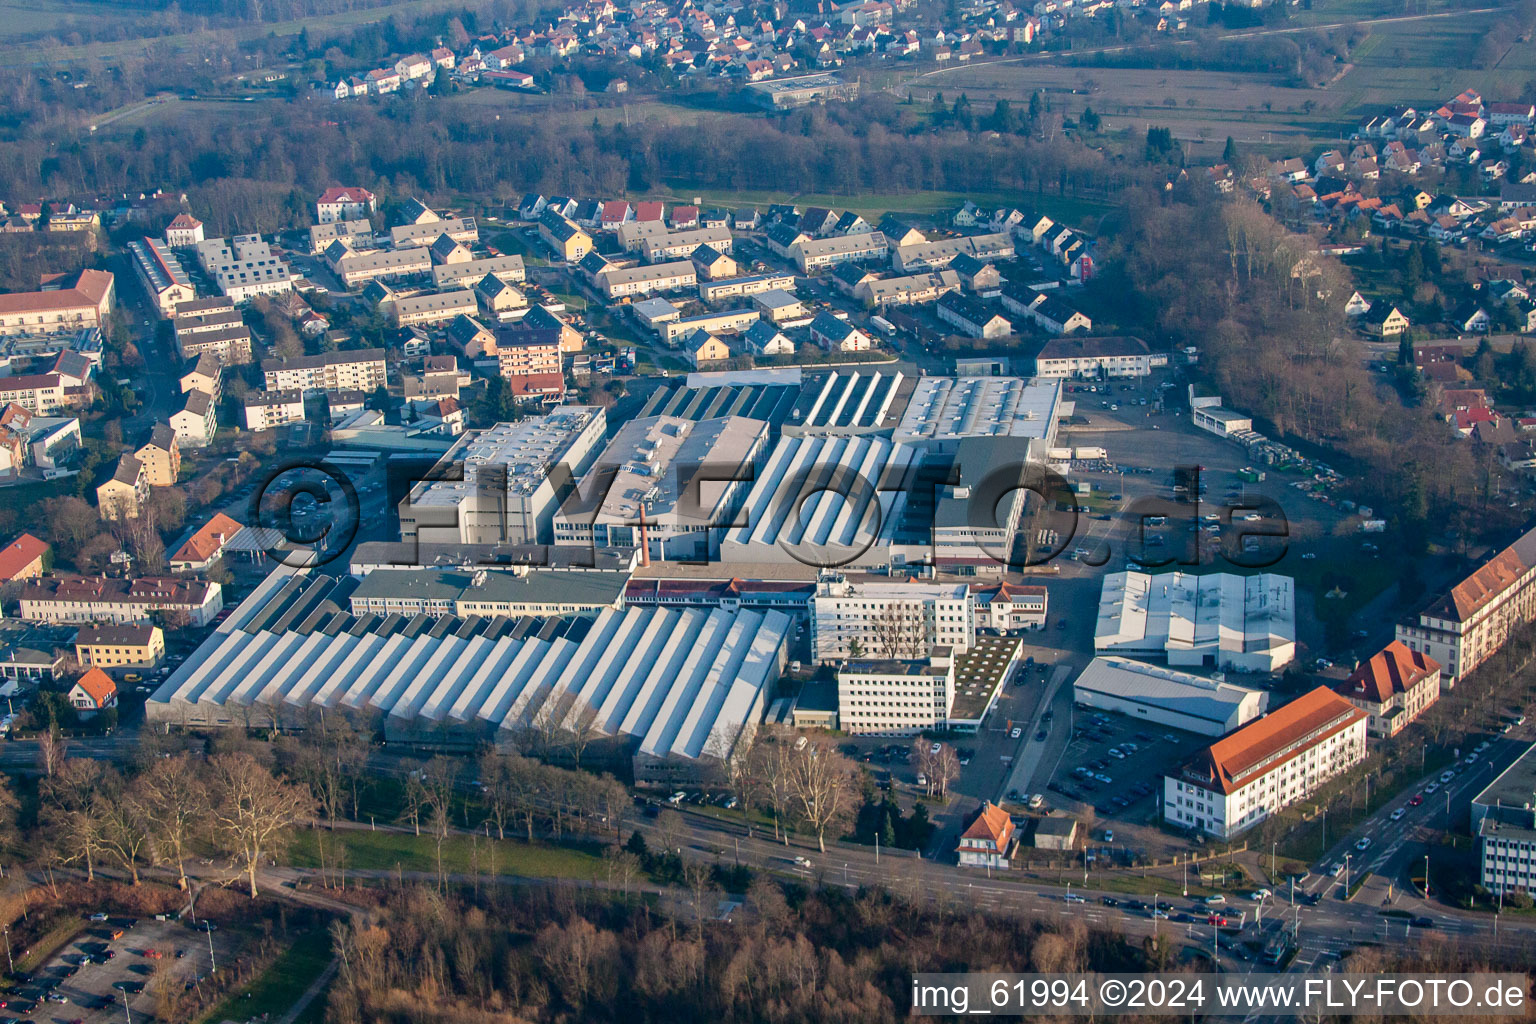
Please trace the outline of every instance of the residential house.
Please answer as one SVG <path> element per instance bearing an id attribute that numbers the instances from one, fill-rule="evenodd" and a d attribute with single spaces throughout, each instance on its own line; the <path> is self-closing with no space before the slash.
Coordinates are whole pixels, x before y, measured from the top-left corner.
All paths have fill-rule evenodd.
<path id="1" fill-rule="evenodd" d="M 1450 315 L 1450 323 L 1459 331 L 1469 333 L 1487 333 L 1491 325 L 1491 319 L 1486 310 L 1474 303 L 1465 303 Z"/>
<path id="2" fill-rule="evenodd" d="M 810 337 L 813 342 L 830 351 L 839 352 L 869 351 L 872 346 L 870 336 L 845 320 L 840 318 L 829 312 L 824 311 L 817 314 L 809 328 Z"/>
<path id="3" fill-rule="evenodd" d="M 1401 640 L 1394 640 L 1382 650 L 1357 666 L 1345 681 L 1335 688 L 1340 695 L 1368 714 L 1367 729 L 1369 735 L 1388 738 L 1396 735 L 1439 698 L 1442 667 L 1426 653 L 1409 649 Z"/>
<path id="4" fill-rule="evenodd" d="M 958 842 L 958 862 L 961 867 L 1009 868 L 1012 850 L 1017 837 L 1015 825 L 1007 811 L 989 801 L 984 803 L 978 815 L 962 834 Z"/>
<path id="5" fill-rule="evenodd" d="M 192 534 L 187 540 L 170 558 L 169 565 L 173 572 L 204 572 L 222 557 L 225 547 L 245 528 L 223 512 L 214 514 L 206 523 Z"/>
<path id="6" fill-rule="evenodd" d="M 259 431 L 303 421 L 304 417 L 303 393 L 298 388 L 252 391 L 247 393 L 242 403 L 242 413 L 245 430 Z"/>
<path id="7" fill-rule="evenodd" d="M 539 218 L 539 233 L 542 240 L 562 259 L 568 263 L 578 263 L 594 246 L 593 238 L 570 220 L 547 209 Z"/>
<path id="8" fill-rule="evenodd" d="M 50 568 L 52 560 L 51 547 L 45 542 L 29 533 L 23 533 L 0 550 L 0 582 L 9 582 L 40 577 Z"/>
<path id="9" fill-rule="evenodd" d="M 695 249 L 689 257 L 695 265 L 698 277 L 707 280 L 716 280 L 737 276 L 741 268 L 732 257 L 715 249 L 713 245 L 705 244 Z"/>
<path id="10" fill-rule="evenodd" d="M 264 387 L 269 390 L 296 389 L 309 393 L 340 390 L 359 390 L 371 392 L 387 383 L 385 352 L 382 348 L 337 351 L 315 356 L 301 356 L 286 360 L 270 359 L 262 361 Z"/>
<path id="11" fill-rule="evenodd" d="M 1354 291 L 1346 301 L 1344 311 L 1347 317 L 1357 317 L 1362 316 L 1370 310 L 1372 303 L 1363 296 L 1359 291 Z"/>
<path id="12" fill-rule="evenodd" d="M 794 344 L 787 336 L 773 324 L 764 320 L 753 324 L 741 338 L 752 355 L 762 357 L 783 356 L 794 355 Z"/>
<path id="13" fill-rule="evenodd" d="M 162 577 L 127 579 L 100 577 L 54 576 L 30 581 L 24 585 L 19 598 L 20 617 L 27 620 L 68 623 L 120 623 L 147 622 L 163 616 L 196 627 L 208 626 L 222 609 L 222 588 L 215 582 Z"/>
<path id="14" fill-rule="evenodd" d="M 359 187 L 333 187 L 327 189 L 317 198 L 315 206 L 317 223 L 324 224 L 351 221 L 367 220 L 376 210 L 376 196 L 367 190 Z"/>
<path id="15" fill-rule="evenodd" d="M 1410 323 L 1407 317 L 1394 305 L 1383 302 L 1376 304 L 1360 317 L 1362 326 L 1367 333 L 1381 337 L 1394 337 L 1409 329 Z"/>
<path id="16" fill-rule="evenodd" d="M 681 355 L 695 368 L 710 363 L 718 363 L 730 358 L 731 352 L 726 343 L 701 329 L 697 329 L 681 339 Z"/>
<path id="17" fill-rule="evenodd" d="M 156 423 L 152 429 L 150 439 L 134 453 L 143 465 L 150 485 L 163 487 L 172 486 L 178 481 L 181 462 L 181 454 L 174 429 L 167 423 Z"/>
<path id="18" fill-rule="evenodd" d="M 185 448 L 198 448 L 207 446 L 213 439 L 217 430 L 217 404 L 213 394 L 196 387 L 184 392 L 183 407 L 169 417 L 169 424 L 175 434 L 179 446 Z"/>
<path id="19" fill-rule="evenodd" d="M 149 497 L 150 487 L 144 466 L 134 454 L 124 452 L 119 458 L 112 475 L 95 489 L 99 514 L 103 520 L 114 521 L 137 518 Z"/>
<path id="20" fill-rule="evenodd" d="M 68 701 L 82 719 L 92 717 L 98 712 L 117 706 L 117 687 L 112 678 L 99 668 L 92 668 L 76 681 L 67 694 Z"/>
<path id="21" fill-rule="evenodd" d="M 1004 317 L 991 308 L 955 292 L 941 297 L 935 309 L 937 318 L 968 336 L 976 338 L 991 339 L 1005 336 L 1013 332 L 1013 325 Z"/>
<path id="22" fill-rule="evenodd" d="M 74 640 L 75 658 L 83 666 L 103 670 L 153 669 L 157 667 L 165 656 L 164 634 L 159 626 L 143 623 L 115 625 L 85 626 L 79 629 Z"/>
<path id="23" fill-rule="evenodd" d="M 189 247 L 205 239 L 203 222 L 184 212 L 175 217 L 167 227 L 164 235 L 165 243 L 172 248 Z"/>
<path id="24" fill-rule="evenodd" d="M 115 293 L 115 278 L 111 272 L 89 269 L 81 271 L 72 287 L 33 292 L 0 294 L 0 336 L 75 333 L 90 328 L 104 329 L 114 305 Z"/>

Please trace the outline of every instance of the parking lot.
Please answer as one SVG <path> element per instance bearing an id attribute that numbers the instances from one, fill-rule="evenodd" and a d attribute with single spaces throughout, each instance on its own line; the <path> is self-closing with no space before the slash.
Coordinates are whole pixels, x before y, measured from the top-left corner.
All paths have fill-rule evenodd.
<path id="1" fill-rule="evenodd" d="M 1091 839 L 1112 842 L 1120 849 L 1141 845 L 1153 838 L 1143 828 L 1157 829 L 1158 791 L 1164 774 L 1173 770 L 1210 742 L 1206 737 L 1143 722 L 1132 721 L 1120 715 L 1077 706 L 1072 713 L 1072 734 L 1050 785 L 1050 792 L 1092 806 L 1103 826 Z M 1117 826 L 1121 832 L 1111 840 L 1105 840 L 1104 829 L 1112 833 Z"/>
<path id="2" fill-rule="evenodd" d="M 237 944 L 229 932 L 195 930 L 182 922 L 115 918 L 92 922 L 62 951 L 34 973 L 31 980 L 18 989 L 21 1001 L 5 1008 L 4 1013 L 50 1024 L 68 1024 L 79 1021 L 89 1024 L 107 1024 L 125 1019 L 125 999 L 134 1021 L 155 1020 L 158 986 L 164 984 L 176 995 L 211 974 L 213 957 L 229 957 Z"/>

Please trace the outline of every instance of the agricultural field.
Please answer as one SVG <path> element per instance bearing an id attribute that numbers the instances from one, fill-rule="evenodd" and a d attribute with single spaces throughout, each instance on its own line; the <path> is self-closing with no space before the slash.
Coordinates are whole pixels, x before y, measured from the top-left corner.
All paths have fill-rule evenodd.
<path id="1" fill-rule="evenodd" d="M 1510 39 L 1492 68 L 1473 68 L 1482 41 L 1499 18 L 1498 12 L 1476 14 L 1376 25 L 1351 56 L 1352 68 L 1326 91 L 1333 96 L 1333 105 L 1351 119 L 1396 104 L 1421 105 L 1441 102 L 1468 87 L 1478 88 L 1489 99 L 1519 99 L 1526 83 L 1536 78 L 1536 52 L 1527 44 Z"/>
<path id="2" fill-rule="evenodd" d="M 70 0 L 0 0 L 0 40 L 28 38 L 57 30 L 73 19 L 88 20 L 94 22 L 111 21 L 133 22 L 142 12 L 123 11 L 108 4 L 77 2 Z"/>
<path id="3" fill-rule="evenodd" d="M 1216 161 L 1228 136 L 1255 149 L 1282 151 L 1337 137 L 1339 127 L 1346 119 L 1332 91 L 1284 87 L 1273 75 L 1198 70 L 1068 67 L 998 62 L 942 70 L 913 80 L 903 87 L 922 103 L 941 92 L 948 103 L 965 93 L 975 109 L 987 110 L 1000 98 L 1018 106 L 1027 104 L 1032 93 L 1041 90 L 1052 108 L 1074 118 L 1090 105 L 1103 120 L 1103 132 L 1109 135 L 1128 130 L 1135 136 L 1143 135 L 1149 125 L 1169 127 L 1195 161 Z"/>

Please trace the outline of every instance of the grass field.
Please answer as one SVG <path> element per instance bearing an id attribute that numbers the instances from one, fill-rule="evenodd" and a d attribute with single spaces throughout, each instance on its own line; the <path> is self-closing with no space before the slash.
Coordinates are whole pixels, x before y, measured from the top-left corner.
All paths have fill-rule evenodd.
<path id="1" fill-rule="evenodd" d="M 205 37 L 199 33 L 184 33 L 175 35 L 133 38 L 42 50 L 29 46 L 0 51 L 0 66 L 44 64 L 89 64 L 135 54 L 147 54 L 151 51 L 195 49 Z M 313 35 L 329 29 L 387 20 L 393 16 L 412 16 L 463 6 L 455 0 L 402 0 L 372 8 L 285 22 L 243 24 L 228 30 L 240 41 L 271 35 L 284 36 L 296 35 L 306 26 Z M 1 38 L 46 31 L 62 19 L 75 16 L 97 20 L 104 17 L 132 18 L 109 4 L 94 4 L 48 0 L 0 0 Z M 15 24 L 28 24 L 31 28 L 18 28 Z"/>
<path id="2" fill-rule="evenodd" d="M 331 940 L 325 931 L 315 930 L 303 934 L 275 961 L 271 967 L 250 985 L 239 988 L 201 1019 L 205 1022 L 262 1018 L 265 1014 L 276 1020 L 286 1014 L 326 967 L 332 958 Z M 317 1001 L 323 1009 L 324 1002 L 322 998 Z M 308 1019 L 322 1019 L 305 1014 Z"/>
<path id="3" fill-rule="evenodd" d="M 1335 95 L 1333 106 L 1351 119 L 1397 104 L 1423 105 L 1442 102 L 1469 86 L 1477 88 L 1488 98 L 1519 98 L 1526 82 L 1536 77 L 1536 54 L 1531 46 L 1512 40 L 1494 67 L 1486 69 L 1471 68 L 1481 40 L 1501 16 L 1497 12 L 1373 26 L 1370 35 L 1352 54 L 1353 69 L 1327 91 Z"/>
<path id="4" fill-rule="evenodd" d="M 585 849 L 561 846 L 533 845 L 510 840 L 497 841 L 457 835 L 445 840 L 443 852 L 444 870 L 450 873 L 491 872 L 493 863 L 496 874 L 595 880 L 602 872 L 601 858 Z M 346 868 L 350 870 L 436 872 L 435 844 L 429 835 L 416 836 L 407 832 L 342 830 L 326 836 L 326 841 L 342 844 L 347 851 Z M 300 832 L 289 852 L 288 862 L 295 867 L 320 868 L 318 831 Z"/>
<path id="5" fill-rule="evenodd" d="M 989 110 L 998 99 L 1006 99 L 1018 109 L 1026 105 L 1032 93 L 1042 90 L 1051 108 L 1075 119 L 1089 105 L 1102 118 L 1104 135 L 1140 138 L 1149 125 L 1169 127 L 1195 159 L 1218 158 L 1227 136 L 1253 147 L 1291 148 L 1336 135 L 1343 116 L 1329 91 L 1285 87 L 1272 75 L 1216 71 L 1132 68 L 1052 67 L 1029 64 L 988 64 L 955 68 L 914 80 L 905 87 L 921 103 L 940 93 L 951 103 L 963 92 L 975 109 Z"/>
<path id="6" fill-rule="evenodd" d="M 56 30 L 72 19 L 100 22 L 131 22 L 143 15 L 142 11 L 124 11 L 104 3 L 69 2 L 69 0 L 0 0 L 0 39 L 12 39 L 29 37 Z"/>

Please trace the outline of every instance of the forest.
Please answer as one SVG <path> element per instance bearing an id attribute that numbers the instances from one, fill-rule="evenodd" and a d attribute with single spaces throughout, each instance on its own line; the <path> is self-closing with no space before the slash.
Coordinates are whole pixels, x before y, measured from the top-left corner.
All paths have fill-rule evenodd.
<path id="1" fill-rule="evenodd" d="M 729 190 L 794 190 L 848 195 L 934 191 L 1035 194 L 1113 194 L 1138 181 L 1147 169 L 1117 161 L 1060 134 L 1047 141 L 1024 133 L 979 135 L 957 126 L 931 130 L 931 110 L 878 94 L 851 104 L 810 108 L 772 117 L 733 115 L 702 118 L 696 125 L 653 122 L 608 127 L 563 118 L 491 113 L 422 100 L 412 103 L 324 108 L 325 120 L 307 105 L 277 107 L 268 123 L 237 131 L 193 118 L 149 132 L 94 136 L 59 144 L 45 131 L 28 131 L 0 149 L 0 180 L 11 182 L 11 194 L 111 194 L 155 187 L 185 191 L 212 233 L 283 230 L 307 222 L 312 195 L 339 181 L 363 185 L 378 193 L 448 203 L 469 195 L 493 209 L 530 190 L 581 195 L 629 196 L 671 187 Z"/>

